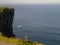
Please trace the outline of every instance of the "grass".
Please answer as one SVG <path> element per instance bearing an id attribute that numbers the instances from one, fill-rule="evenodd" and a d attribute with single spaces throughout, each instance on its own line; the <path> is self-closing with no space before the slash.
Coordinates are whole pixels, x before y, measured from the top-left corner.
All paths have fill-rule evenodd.
<path id="1" fill-rule="evenodd" d="M 39 45 L 37 44 L 42 45 L 46 45 L 41 43 L 36 42 L 28 41 L 20 39 L 14 38 L 8 38 L 4 36 L 0 33 L 0 41 L 10 44 L 8 43 L 12 43 L 18 45 Z"/>

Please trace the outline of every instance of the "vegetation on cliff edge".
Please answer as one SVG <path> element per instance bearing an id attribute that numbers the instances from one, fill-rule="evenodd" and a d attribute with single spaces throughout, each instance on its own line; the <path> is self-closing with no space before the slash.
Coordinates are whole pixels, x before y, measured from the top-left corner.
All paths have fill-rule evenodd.
<path id="1" fill-rule="evenodd" d="M 35 42 L 33 42 L 28 40 L 28 41 L 20 39 L 15 38 L 11 37 L 13 38 L 8 38 L 4 36 L 0 33 L 0 41 L 8 43 L 8 44 L 11 43 L 18 45 L 38 45 L 36 44 L 41 45 L 46 45 L 41 43 Z"/>

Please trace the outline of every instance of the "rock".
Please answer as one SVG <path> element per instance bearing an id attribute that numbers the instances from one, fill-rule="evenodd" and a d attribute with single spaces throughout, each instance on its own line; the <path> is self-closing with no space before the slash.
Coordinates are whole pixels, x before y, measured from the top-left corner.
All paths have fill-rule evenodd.
<path id="1" fill-rule="evenodd" d="M 25 41 L 29 41 L 28 36 L 26 34 L 24 38 Z"/>
<path id="2" fill-rule="evenodd" d="M 0 32 L 5 36 L 10 37 L 8 38 L 12 37 L 15 37 L 14 33 L 13 35 L 13 30 L 12 26 L 14 14 L 14 8 L 2 7 L 0 7 Z"/>

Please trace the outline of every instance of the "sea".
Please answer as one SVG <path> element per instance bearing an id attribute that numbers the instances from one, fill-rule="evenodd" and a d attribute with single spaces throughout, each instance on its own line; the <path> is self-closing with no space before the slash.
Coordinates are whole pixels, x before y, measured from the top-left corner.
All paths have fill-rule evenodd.
<path id="1" fill-rule="evenodd" d="M 23 40 L 25 36 L 28 36 L 29 40 L 32 41 L 40 42 L 48 45 L 60 45 L 60 5 L 58 4 L 21 4 L 19 5 L 9 5 L 12 6 L 15 10 L 14 18 L 13 23 L 13 31 L 17 38 L 22 38 Z"/>

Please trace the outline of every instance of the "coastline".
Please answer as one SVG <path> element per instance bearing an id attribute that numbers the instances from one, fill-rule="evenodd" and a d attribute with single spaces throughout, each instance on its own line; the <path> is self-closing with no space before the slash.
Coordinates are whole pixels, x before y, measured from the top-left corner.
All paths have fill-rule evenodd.
<path id="1" fill-rule="evenodd" d="M 13 38 L 9 38 L 4 36 L 0 34 L 0 45 L 45 45 L 45 44 L 37 42 L 34 42 L 29 40 L 25 40 L 17 38 L 11 37 Z"/>

